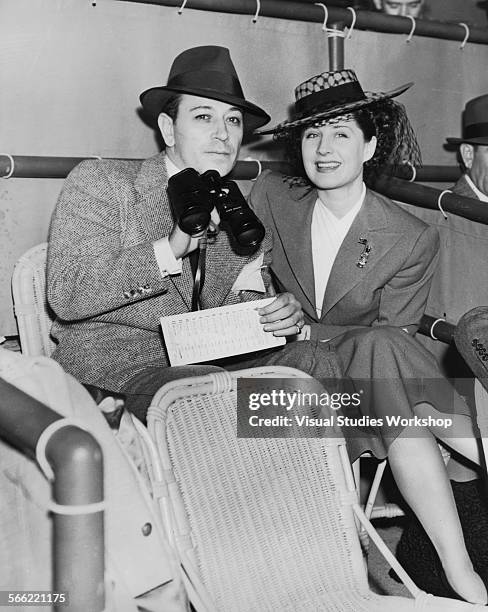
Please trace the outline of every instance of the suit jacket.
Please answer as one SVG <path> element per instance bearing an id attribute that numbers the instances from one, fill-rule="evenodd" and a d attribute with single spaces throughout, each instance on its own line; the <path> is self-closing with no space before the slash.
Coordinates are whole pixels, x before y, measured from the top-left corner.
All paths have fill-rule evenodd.
<path id="1" fill-rule="evenodd" d="M 479 199 L 477 195 L 467 182 L 465 173 L 463 174 L 459 180 L 455 184 L 451 189 L 455 193 L 462 196 L 467 197 L 478 200 Z"/>
<path id="2" fill-rule="evenodd" d="M 256 182 L 250 197 L 251 205 L 266 225 L 273 230 L 272 272 L 278 289 L 293 292 L 301 304 L 312 329 L 312 338 L 329 339 L 357 326 L 387 325 L 406 328 L 414 334 L 424 312 L 432 276 L 436 266 L 439 240 L 437 231 L 405 211 L 388 199 L 368 189 L 365 201 L 343 242 L 333 265 L 325 293 L 320 321 L 315 310 L 314 270 L 312 261 L 311 234 L 312 213 L 317 196 L 316 190 L 305 186 L 292 186 L 279 175 L 266 172 Z M 359 239 L 366 239 L 371 250 L 363 268 L 356 266 L 364 248 Z"/>
<path id="3" fill-rule="evenodd" d="M 52 218 L 48 252 L 47 284 L 48 300 L 57 317 L 51 333 L 59 343 L 52 356 L 81 381 L 117 391 L 130 378 L 151 364 L 167 366 L 168 361 L 159 325 L 160 316 L 188 312 L 191 308 L 192 273 L 188 257 L 183 258 L 182 275 L 163 277 L 156 262 L 152 242 L 170 233 L 174 222 L 166 191 L 168 181 L 164 153 L 142 161 L 114 160 L 87 160 L 77 166 L 67 178 Z M 221 231 L 213 244 L 209 244 L 207 251 L 206 277 L 201 299 L 203 307 L 208 308 L 259 298 L 262 294 L 248 291 L 235 295 L 231 289 L 243 266 L 264 252 L 267 264 L 271 246 L 271 235 L 269 231 L 258 252 L 250 256 L 237 255 L 232 249 L 226 232 Z M 265 274 L 265 284 L 269 284 L 269 278 Z"/>

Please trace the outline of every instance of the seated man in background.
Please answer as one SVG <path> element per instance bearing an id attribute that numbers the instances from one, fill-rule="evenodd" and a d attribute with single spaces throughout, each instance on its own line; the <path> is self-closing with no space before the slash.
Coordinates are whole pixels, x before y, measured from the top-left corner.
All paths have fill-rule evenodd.
<path id="1" fill-rule="evenodd" d="M 450 213 L 439 225 L 441 233 L 441 272 L 436 279 L 436 286 L 433 293 L 437 296 L 452 296 L 451 318 L 455 319 L 452 313 L 468 311 L 458 320 L 454 337 L 456 347 L 462 359 L 453 350 L 449 356 L 449 366 L 453 375 L 460 378 L 469 377 L 464 361 L 485 387 L 487 386 L 488 334 L 488 306 L 484 305 L 488 303 L 488 276 L 486 266 L 480 265 L 486 256 L 488 233 L 486 225 Z M 471 470 L 460 455 L 456 454 L 451 456 L 447 466 L 468 552 L 476 570 L 487 582 L 488 570 L 488 508 L 484 483 L 479 480 L 475 470 Z M 458 148 L 458 155 L 463 168 L 463 175 L 451 189 L 454 193 L 488 203 L 488 95 L 482 95 L 467 102 L 462 117 L 462 138 L 447 138 L 448 143 Z M 446 595 L 447 591 L 439 583 L 441 568 L 439 559 L 427 535 L 418 521 L 410 519 L 403 532 L 397 548 L 397 556 L 417 584 L 426 590 Z M 482 415 L 484 406 L 479 406 L 476 397 L 476 411 Z"/>
<path id="2" fill-rule="evenodd" d="M 189 254 L 197 248 L 199 239 L 182 231 L 173 217 L 167 192 L 169 178 L 185 168 L 194 168 L 199 174 L 211 169 L 225 176 L 232 170 L 237 158 L 244 132 L 250 132 L 270 121 L 265 111 L 245 99 L 227 48 L 205 46 L 186 50 L 173 61 L 167 86 L 152 88 L 142 93 L 140 99 L 144 110 L 158 125 L 166 146 L 166 151 L 143 161 L 115 160 L 90 160 L 82 162 L 68 176 L 54 212 L 49 237 L 47 281 L 48 301 L 57 317 L 51 333 L 58 343 L 52 357 L 83 383 L 126 394 L 126 407 L 144 421 L 147 408 L 156 390 L 169 379 L 216 371 L 216 365 L 170 367 L 159 324 L 161 316 L 188 312 L 191 308 L 193 279 Z M 199 299 L 204 309 L 253 300 L 272 294 L 267 266 L 270 262 L 271 234 L 267 232 L 257 252 L 244 256 L 233 249 L 227 232 L 217 232 L 220 220 L 217 211 L 212 209 L 210 227 L 214 232 L 213 242 L 208 245 L 205 282 Z M 256 358 L 232 362 L 231 368 L 277 363 L 299 368 L 319 377 L 336 376 L 338 372 L 333 351 L 317 343 L 293 342 L 275 351 L 260 353 Z M 265 331 L 282 336 L 295 336 L 304 324 L 302 308 L 291 294 L 285 292 L 259 312 Z"/>
<path id="3" fill-rule="evenodd" d="M 448 144 L 460 146 L 458 150 L 463 169 L 463 175 L 451 189 L 456 194 L 488 202 L 488 94 L 484 94 L 467 102 L 462 117 L 462 138 L 447 138 Z"/>

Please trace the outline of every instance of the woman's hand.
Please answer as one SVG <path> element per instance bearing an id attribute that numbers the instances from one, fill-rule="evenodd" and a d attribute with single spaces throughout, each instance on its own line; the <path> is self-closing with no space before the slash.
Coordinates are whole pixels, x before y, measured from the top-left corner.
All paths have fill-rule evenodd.
<path id="1" fill-rule="evenodd" d="M 296 299 L 293 294 L 287 292 L 278 295 L 275 300 L 266 306 L 257 310 L 260 317 L 260 323 L 262 323 L 264 331 L 268 332 L 272 332 L 274 336 L 291 336 L 299 334 L 304 324 L 304 315 L 300 304 Z"/>

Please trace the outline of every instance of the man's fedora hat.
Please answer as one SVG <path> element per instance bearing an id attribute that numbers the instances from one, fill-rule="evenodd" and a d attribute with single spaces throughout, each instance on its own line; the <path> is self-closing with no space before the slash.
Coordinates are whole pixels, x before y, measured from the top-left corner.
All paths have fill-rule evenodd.
<path id="1" fill-rule="evenodd" d="M 474 374 L 480 381 L 486 390 L 488 390 L 488 306 L 481 306 L 473 309 L 464 314 L 459 321 L 454 333 L 454 340 L 458 350 Z"/>
<path id="2" fill-rule="evenodd" d="M 353 111 L 383 99 L 396 97 L 407 90 L 414 83 L 409 83 L 388 92 L 364 92 L 354 71 L 350 69 L 324 72 L 305 81 L 295 88 L 295 103 L 291 120 L 283 122 L 273 128 L 259 131 L 263 134 L 285 132 L 292 128 L 308 125 L 324 119 Z"/>
<path id="3" fill-rule="evenodd" d="M 186 50 L 177 56 L 172 65 L 166 86 L 154 87 L 143 92 L 140 96 L 140 101 L 144 109 L 153 120 L 157 120 L 167 101 L 176 94 L 188 94 L 224 102 L 237 107 L 243 112 L 245 131 L 251 131 L 266 124 L 270 119 L 269 115 L 262 109 L 245 99 L 236 71 L 227 48 L 218 46 L 201 46 Z"/>
<path id="4" fill-rule="evenodd" d="M 448 144 L 456 144 L 467 143 L 483 145 L 488 145 L 488 94 L 484 94 L 467 102 L 462 117 L 462 138 L 447 138 Z"/>

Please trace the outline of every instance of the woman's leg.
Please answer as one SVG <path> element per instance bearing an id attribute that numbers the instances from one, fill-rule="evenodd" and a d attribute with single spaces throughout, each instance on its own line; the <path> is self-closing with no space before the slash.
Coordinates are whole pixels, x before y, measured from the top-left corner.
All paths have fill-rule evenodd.
<path id="1" fill-rule="evenodd" d="M 428 534 L 438 554 L 450 585 L 462 598 L 472 603 L 487 603 L 487 591 L 481 578 L 475 572 L 467 552 L 454 499 L 441 454 L 434 438 L 426 432 L 426 436 L 419 436 L 418 428 L 406 428 L 402 433 L 390 446 L 388 456 L 392 472 L 400 491 Z"/>
<path id="2" fill-rule="evenodd" d="M 448 429 L 442 426 L 429 425 L 429 429 L 435 438 L 439 439 L 447 446 L 451 448 L 467 459 L 479 466 L 480 464 L 480 452 L 478 443 L 474 432 L 472 419 L 467 415 L 441 413 L 437 410 L 429 403 L 424 402 L 414 406 L 414 414 L 422 418 L 432 417 L 434 419 L 439 419 L 441 422 L 447 418 L 452 419 L 453 423 L 452 427 Z"/>

